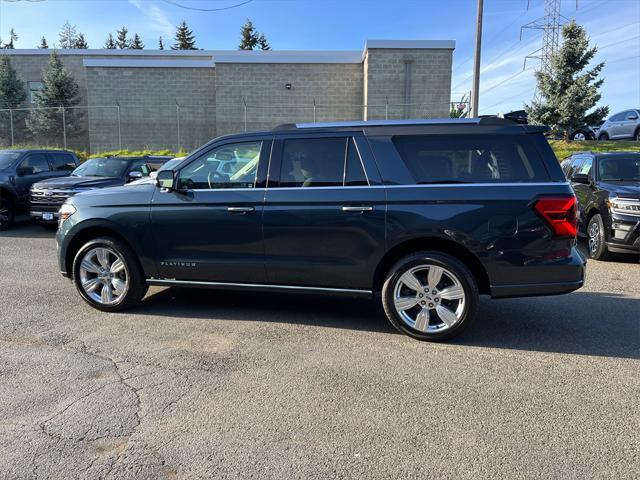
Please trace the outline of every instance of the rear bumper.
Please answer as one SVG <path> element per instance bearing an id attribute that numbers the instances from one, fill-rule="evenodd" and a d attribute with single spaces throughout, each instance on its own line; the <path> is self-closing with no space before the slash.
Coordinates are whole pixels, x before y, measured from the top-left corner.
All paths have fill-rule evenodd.
<path id="1" fill-rule="evenodd" d="M 563 281 L 556 282 L 491 285 L 491 298 L 507 298 L 566 294 L 581 288 L 584 284 L 586 273 L 586 259 L 576 247 L 572 248 L 570 257 L 566 258 L 564 262 L 553 267 L 553 275 L 548 275 L 553 279 L 563 278 Z"/>

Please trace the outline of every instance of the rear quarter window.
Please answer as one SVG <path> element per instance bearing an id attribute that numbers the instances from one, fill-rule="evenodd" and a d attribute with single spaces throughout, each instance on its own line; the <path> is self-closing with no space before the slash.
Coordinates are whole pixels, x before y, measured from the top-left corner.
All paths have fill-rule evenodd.
<path id="1" fill-rule="evenodd" d="M 445 183 L 483 183 L 528 182 L 545 181 L 549 179 L 541 158 L 530 139 L 525 135 L 412 135 L 393 137 L 392 141 L 416 184 Z"/>

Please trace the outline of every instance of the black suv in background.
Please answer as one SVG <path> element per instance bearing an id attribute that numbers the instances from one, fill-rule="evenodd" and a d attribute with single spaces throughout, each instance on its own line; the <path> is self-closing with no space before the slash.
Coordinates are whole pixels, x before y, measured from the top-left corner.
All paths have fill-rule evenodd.
<path id="1" fill-rule="evenodd" d="M 93 158 L 88 160 L 71 172 L 70 176 L 50 179 L 36 183 L 31 187 L 30 198 L 31 207 L 30 214 L 32 218 L 45 225 L 56 226 L 58 219 L 58 211 L 66 199 L 78 193 L 93 189 L 124 185 L 129 182 L 148 176 L 152 169 L 148 162 L 148 157 L 108 157 L 106 158 Z"/>
<path id="2" fill-rule="evenodd" d="M 611 253 L 640 253 L 640 152 L 593 153 L 589 152 L 579 152 L 562 161 L 562 168 L 567 178 L 571 181 L 579 203 L 580 233 L 587 236 L 589 254 L 592 259 L 607 260 Z"/>
<path id="3" fill-rule="evenodd" d="M 32 149 L 23 149 L 19 150 L 0 150 L 0 230 L 8 228 L 12 223 L 16 213 L 29 210 L 29 191 L 33 183 L 46 179 L 66 176 L 78 166 L 79 162 L 74 153 L 62 150 Z"/>
<path id="4" fill-rule="evenodd" d="M 172 170 L 159 171 L 155 184 L 90 191 L 68 199 L 62 207 L 57 239 L 60 267 L 64 275 L 71 277 L 84 301 L 102 311 L 119 311 L 139 303 L 150 285 L 237 289 L 247 291 L 247 300 L 257 290 L 355 295 L 376 298 L 380 292 L 387 317 L 398 330 L 422 340 L 444 340 L 460 333 L 474 320 L 480 294 L 502 297 L 559 294 L 573 291 L 583 285 L 585 260 L 576 247 L 576 201 L 572 190 L 543 134 L 547 128 L 517 125 L 505 119 L 477 119 L 356 122 L 290 125 L 270 131 L 219 137 L 195 151 Z M 223 176 L 218 170 L 219 158 L 234 158 L 234 172 Z"/>

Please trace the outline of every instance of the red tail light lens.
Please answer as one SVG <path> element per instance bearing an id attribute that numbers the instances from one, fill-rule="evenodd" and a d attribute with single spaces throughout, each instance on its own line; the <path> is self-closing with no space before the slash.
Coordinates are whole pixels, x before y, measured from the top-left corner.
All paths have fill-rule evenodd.
<path id="1" fill-rule="evenodd" d="M 536 201 L 534 205 L 535 210 L 546 220 L 553 230 L 556 236 L 561 237 L 576 237 L 577 233 L 577 207 L 576 196 L 549 197 L 545 197 Z"/>

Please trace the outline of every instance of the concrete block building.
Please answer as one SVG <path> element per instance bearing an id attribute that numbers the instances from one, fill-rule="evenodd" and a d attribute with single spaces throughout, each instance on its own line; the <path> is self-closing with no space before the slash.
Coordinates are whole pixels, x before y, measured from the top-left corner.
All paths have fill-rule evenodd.
<path id="1" fill-rule="evenodd" d="M 71 71 L 80 87 L 87 125 L 85 138 L 71 140 L 93 152 L 122 148 L 162 148 L 190 150 L 219 135 L 247 130 L 267 129 L 281 123 L 345 120 L 443 117 L 449 114 L 451 89 L 452 57 L 455 42 L 450 40 L 369 40 L 362 51 L 256 51 L 58 50 L 65 67 Z M 39 50 L 5 50 L 1 54 L 10 55 L 11 63 L 29 89 L 29 103 L 41 84 L 41 79 L 50 51 Z"/>

